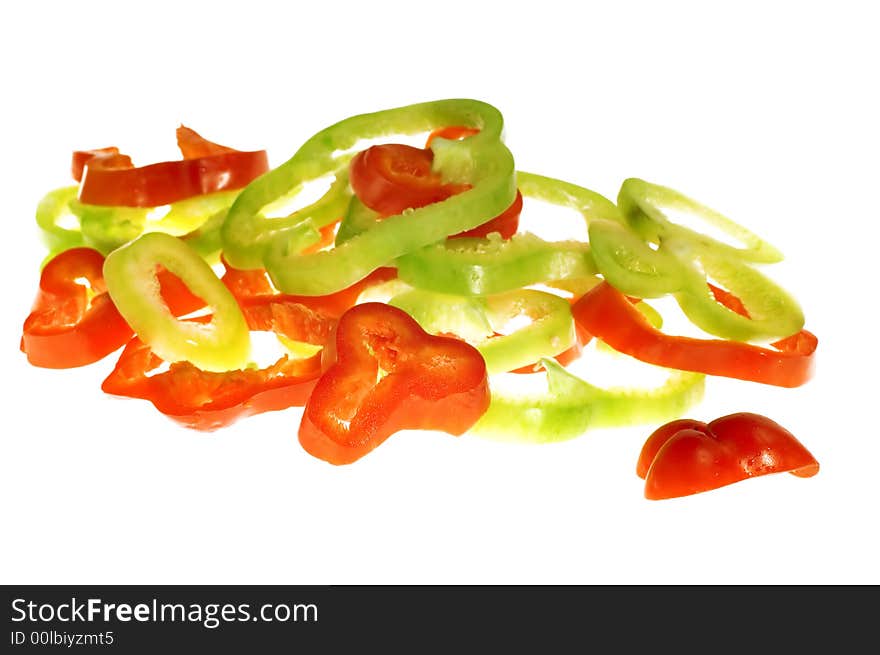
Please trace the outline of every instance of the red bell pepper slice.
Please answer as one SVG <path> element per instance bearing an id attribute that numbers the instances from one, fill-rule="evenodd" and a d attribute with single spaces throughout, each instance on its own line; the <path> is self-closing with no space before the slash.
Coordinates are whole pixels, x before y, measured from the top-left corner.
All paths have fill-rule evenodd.
<path id="1" fill-rule="evenodd" d="M 811 477 L 819 472 L 819 463 L 792 433 L 774 421 L 762 415 L 746 412 L 740 412 L 718 418 L 708 423 L 690 419 L 680 419 L 667 423 L 653 432 L 644 444 L 637 463 L 637 473 L 645 482 L 645 497 L 654 500 L 685 496 L 711 490 L 753 477 L 780 472 L 788 472 L 799 477 Z"/>
<path id="2" fill-rule="evenodd" d="M 199 195 L 242 188 L 269 169 L 266 150 L 244 152 L 218 145 L 205 139 L 190 129 L 182 126 L 177 131 L 178 143 L 184 158 L 180 160 L 162 162 L 140 167 L 133 167 L 130 158 L 120 154 L 117 148 L 113 147 L 87 151 L 78 151 L 73 154 L 72 172 L 75 179 L 80 180 L 79 199 L 82 203 L 97 205 L 140 207 L 153 207 L 165 205 Z"/>
<path id="3" fill-rule="evenodd" d="M 302 359 L 292 359 L 285 355 L 268 367 L 219 372 L 204 371 L 188 362 L 174 362 L 165 371 L 157 371 L 165 362 L 152 352 L 148 346 L 135 337 L 127 344 L 114 369 L 102 384 L 102 390 L 108 394 L 148 400 L 161 412 L 185 426 L 203 431 L 213 431 L 250 415 L 304 405 L 321 373 L 321 353 Z M 242 310 L 251 331 L 271 331 L 291 339 L 321 345 L 331 336 L 336 321 L 289 299 L 264 297 L 251 299 L 242 303 Z M 209 321 L 211 316 L 201 316 L 190 320 Z"/>
<path id="4" fill-rule="evenodd" d="M 107 293 L 103 275 L 104 256 L 95 249 L 81 247 L 67 250 L 52 258 L 42 270 L 37 294 L 30 313 L 24 321 L 20 346 L 32 365 L 57 369 L 77 367 L 93 363 L 122 347 L 132 336 L 132 329 L 121 316 Z M 187 287 L 175 276 L 163 269 L 158 274 L 163 297 L 174 315 L 182 315 L 203 307 L 205 302 L 190 293 Z"/>
<path id="5" fill-rule="evenodd" d="M 316 457 L 335 465 L 352 463 L 369 453 L 397 431 L 408 429 L 440 430 L 457 436 L 469 429 L 488 408 L 490 398 L 485 361 L 474 347 L 458 339 L 429 335 L 404 311 L 385 303 L 369 302 L 354 306 L 340 318 L 336 333 L 336 361 L 323 373 L 306 405 L 299 430 L 299 441 L 306 451 Z"/>
<path id="6" fill-rule="evenodd" d="M 730 340 L 706 339 L 668 335 L 653 327 L 625 296 L 605 281 L 589 291 L 573 305 L 572 312 L 575 319 L 583 328 L 615 349 L 642 361 L 665 367 L 758 382 L 783 387 L 797 387 L 808 381 L 813 373 L 815 352 L 819 341 L 813 334 L 805 330 L 771 344 L 772 349 Z"/>

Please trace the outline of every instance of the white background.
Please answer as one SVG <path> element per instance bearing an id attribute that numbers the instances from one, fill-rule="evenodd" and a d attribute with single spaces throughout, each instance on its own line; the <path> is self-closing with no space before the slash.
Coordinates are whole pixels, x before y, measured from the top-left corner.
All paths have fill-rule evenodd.
<path id="1" fill-rule="evenodd" d="M 0 460 L 0 583 L 879 583 L 877 370 L 878 128 L 876 21 L 867 12 L 871 3 L 720 3 L 416 2 L 281 3 L 252 1 L 244 3 L 13 3 L 2 9 L 2 159 L 5 299 L 2 326 L 3 427 Z M 242 149 L 267 148 L 273 166 L 284 162 L 313 132 L 352 114 L 447 97 L 483 98 L 504 112 L 507 140 L 519 168 L 576 182 L 614 199 L 621 180 L 633 176 L 672 186 L 720 210 L 782 248 L 787 260 L 767 271 L 798 298 L 820 343 L 816 378 L 793 390 L 717 379 L 708 380 L 705 400 L 688 415 L 705 420 L 740 409 L 765 413 L 793 431 L 821 463 L 814 479 L 774 474 L 685 499 L 649 502 L 633 469 L 649 427 L 589 432 L 576 441 L 550 446 L 515 446 L 435 433 L 402 433 L 353 466 L 335 468 L 307 455 L 295 440 L 300 409 L 253 417 L 212 435 L 181 429 L 144 402 L 109 398 L 99 388 L 115 357 L 75 371 L 31 368 L 17 348 L 21 326 L 35 292 L 42 249 L 32 218 L 43 192 L 67 184 L 70 151 L 116 144 L 141 164 L 177 157 L 173 130 L 183 122 L 213 140 Z"/>

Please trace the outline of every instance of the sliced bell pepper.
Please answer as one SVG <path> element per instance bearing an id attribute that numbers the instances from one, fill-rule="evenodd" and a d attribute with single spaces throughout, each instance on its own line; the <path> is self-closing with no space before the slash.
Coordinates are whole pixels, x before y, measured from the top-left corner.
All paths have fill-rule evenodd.
<path id="1" fill-rule="evenodd" d="M 576 342 L 575 328 L 568 301 L 560 296 L 538 290 L 524 289 L 483 297 L 449 296 L 414 288 L 390 299 L 389 304 L 404 309 L 430 334 L 454 334 L 474 345 L 486 361 L 486 366 L 489 374 L 503 373 L 531 364 L 544 357 L 553 357 L 571 348 Z M 529 320 L 527 324 L 508 334 L 504 333 L 511 321 L 524 317 Z"/>
<path id="2" fill-rule="evenodd" d="M 592 279 L 598 272 L 588 244 L 578 241 L 547 242 L 531 233 L 518 233 L 508 241 L 464 239 L 433 244 L 399 258 L 396 263 L 400 279 L 414 286 L 444 293 L 481 295 L 497 293 L 537 283 L 554 284 L 563 281 L 563 286 L 579 293 L 593 285 Z M 600 220 L 621 220 L 618 210 L 612 202 L 594 191 L 560 180 L 517 170 L 516 176 L 519 193 L 525 197 L 569 208 L 580 213 L 587 223 Z"/>
<path id="3" fill-rule="evenodd" d="M 222 371 L 239 368 L 246 364 L 250 353 L 250 340 L 246 322 L 234 297 L 206 262 L 181 239 L 159 232 L 145 234 L 110 253 L 104 263 L 104 275 L 108 291 L 119 311 L 140 338 L 161 358 L 170 362 L 185 360 L 207 371 Z M 189 289 L 212 308 L 212 321 L 208 324 L 177 321 L 160 295 L 156 277 L 156 268 L 159 264 L 178 276 Z"/>
<path id="4" fill-rule="evenodd" d="M 75 153 L 72 168 L 75 177 L 78 169 L 83 171 L 79 191 L 79 201 L 85 204 L 125 207 L 157 207 L 200 195 L 242 188 L 268 170 L 268 158 L 265 150 L 245 152 L 217 145 L 205 140 L 188 128 L 181 126 L 178 130 L 178 143 L 184 155 L 182 160 L 162 162 L 140 167 L 133 167 L 130 159 L 109 148 Z"/>
<path id="5" fill-rule="evenodd" d="M 546 370 L 547 390 L 539 393 L 516 393 L 493 387 L 490 407 L 470 431 L 477 436 L 499 441 L 530 443 L 546 443 L 568 440 L 581 436 L 590 428 L 616 427 L 669 420 L 678 417 L 703 398 L 705 375 L 680 371 L 671 371 L 667 381 L 659 387 L 648 389 L 605 389 L 589 383 L 572 374 L 553 359 L 542 359 L 541 364 Z"/>
<path id="6" fill-rule="evenodd" d="M 132 335 L 132 329 L 119 313 L 106 291 L 102 270 L 105 257 L 93 249 L 80 247 L 66 250 L 50 260 L 41 271 L 39 290 L 30 313 L 24 323 L 20 347 L 32 365 L 50 368 L 70 368 L 86 365 L 99 360 L 123 346 Z"/>
<path id="7" fill-rule="evenodd" d="M 70 208 L 71 202 L 75 200 L 78 186 L 67 186 L 50 191 L 39 202 L 36 211 L 36 221 L 39 228 L 42 241 L 49 251 L 43 265 L 60 252 L 72 248 L 83 247 L 85 243 L 77 221 L 77 225 L 75 229 L 61 225 L 64 220 L 76 219 Z"/>
<path id="8" fill-rule="evenodd" d="M 406 145 L 393 143 L 373 146 L 357 154 L 350 164 L 351 185 L 355 196 L 363 206 L 352 203 L 349 208 L 350 218 L 343 221 L 342 236 L 336 239 L 338 244 L 371 227 L 378 221 L 386 217 L 441 201 L 469 189 L 471 185 L 444 183 L 440 174 L 433 170 L 434 153 L 428 147 L 421 149 Z M 523 202 L 521 193 L 517 192 L 515 201 L 501 214 L 474 228 L 451 235 L 447 238 L 472 237 L 482 237 L 495 231 L 507 240 L 517 231 Z"/>
<path id="9" fill-rule="evenodd" d="M 654 500 L 682 497 L 715 489 L 758 476 L 781 472 L 788 472 L 798 477 L 811 477 L 819 472 L 819 464 L 814 457 L 792 433 L 766 416 L 748 412 L 739 412 L 718 418 L 708 423 L 689 419 L 678 419 L 662 425 L 649 436 L 640 453 L 636 472 L 645 482 L 645 497 Z"/>
<path id="10" fill-rule="evenodd" d="M 355 306 L 340 317 L 336 334 L 336 361 L 323 373 L 306 404 L 299 430 L 299 441 L 306 451 L 318 458 L 336 465 L 352 463 L 369 453 L 396 432 L 408 429 L 440 430 L 455 435 L 463 434 L 485 411 L 489 403 L 489 390 L 485 363 L 478 351 L 462 340 L 429 335 L 404 311 L 383 303 L 367 302 Z"/>
<path id="11" fill-rule="evenodd" d="M 583 328 L 618 351 L 645 362 L 676 369 L 746 380 L 784 387 L 799 387 L 811 378 L 814 368 L 814 356 L 819 341 L 812 333 L 803 330 L 789 338 L 777 341 L 767 348 L 733 340 L 705 339 L 668 335 L 653 327 L 622 293 L 604 281 L 582 296 L 572 307 L 574 318 Z"/>
<path id="12" fill-rule="evenodd" d="M 266 268 L 276 288 L 285 293 L 308 295 L 323 295 L 343 289 L 380 267 L 392 265 L 397 257 L 483 223 L 507 209 L 516 197 L 512 154 L 501 141 L 503 120 L 500 113 L 492 105 L 472 100 L 444 100 L 407 106 L 348 118 L 315 134 L 286 162 L 255 181 L 242 191 L 231 208 L 222 230 L 224 255 L 231 264 L 239 268 Z M 480 133 L 461 142 L 449 142 L 443 153 L 435 151 L 434 166 L 446 183 L 468 183 L 471 188 L 450 198 L 406 213 L 388 217 L 373 228 L 327 251 L 302 255 L 302 231 L 309 232 L 309 211 L 300 212 L 301 223 L 284 225 L 259 217 L 263 208 L 300 185 L 346 168 L 347 152 L 364 139 L 397 134 L 411 134 L 451 123 L 461 123 L 481 128 Z"/>
<path id="13" fill-rule="evenodd" d="M 132 329 L 119 313 L 107 292 L 103 274 L 104 255 L 93 249 L 80 247 L 65 250 L 51 259 L 41 271 L 39 289 L 31 310 L 23 325 L 20 347 L 32 365 L 49 368 L 73 368 L 93 363 L 122 347 L 132 337 Z M 190 293 L 177 277 L 162 269 L 157 272 L 157 278 L 162 297 L 174 315 L 186 314 L 200 308 L 204 303 Z"/>
<path id="14" fill-rule="evenodd" d="M 389 267 L 380 268 L 356 283 L 338 292 L 324 296 L 306 296 L 287 294 L 279 294 L 272 285 L 264 269 L 240 270 L 231 266 L 225 259 L 221 258 L 225 271 L 220 280 L 241 304 L 255 298 L 274 298 L 290 300 L 337 318 L 356 303 L 361 294 L 367 289 L 396 278 L 396 270 Z"/>
<path id="15" fill-rule="evenodd" d="M 433 170 L 434 152 L 428 148 L 424 149 L 398 143 L 388 143 L 372 146 L 356 154 L 350 164 L 350 175 L 352 190 L 365 205 L 382 216 L 389 216 L 401 213 L 406 210 L 420 208 L 446 199 L 466 189 L 466 185 L 444 182 L 439 172 Z"/>
<path id="16" fill-rule="evenodd" d="M 165 362 L 136 336 L 127 344 L 114 369 L 102 384 L 102 390 L 108 394 L 148 400 L 161 412 L 188 427 L 204 431 L 213 431 L 250 415 L 304 405 L 321 373 L 321 353 L 303 358 L 291 358 L 285 355 L 269 366 L 261 368 L 250 367 L 224 372 L 205 371 L 186 361 L 173 363 L 165 370 L 160 370 Z M 272 331 L 281 336 L 303 342 L 321 344 L 327 340 L 336 322 L 288 299 L 260 298 L 244 302 L 242 310 L 251 331 Z M 202 325 L 209 317 L 199 317 L 188 322 Z"/>
<path id="17" fill-rule="evenodd" d="M 624 182 L 618 195 L 618 203 L 624 220 L 593 221 L 589 226 L 589 237 L 596 266 L 604 278 L 623 293 L 647 299 L 672 294 L 687 317 L 701 329 L 716 336 L 742 341 L 788 337 L 802 329 L 804 324 L 803 310 L 790 294 L 752 265 L 777 262 L 783 257 L 778 250 L 752 233 L 717 212 L 670 189 L 632 178 Z M 744 243 L 745 247 L 736 247 L 670 221 L 664 211 L 665 207 L 695 214 Z M 716 302 L 707 289 L 706 282 L 713 280 L 724 285 L 749 309 L 750 317 L 746 318 Z"/>
<path id="18" fill-rule="evenodd" d="M 772 263 L 782 261 L 783 255 L 779 250 L 747 229 L 718 212 L 674 190 L 636 178 L 627 178 L 622 184 L 618 194 L 617 204 L 629 227 L 633 229 L 645 240 L 658 244 L 669 238 L 699 243 L 715 252 L 725 254 L 738 260 L 756 263 Z M 737 247 L 671 221 L 663 209 L 677 210 L 699 218 L 744 244 L 744 247 Z"/>
<path id="19" fill-rule="evenodd" d="M 471 295 L 485 295 L 496 294 L 534 284 L 590 278 L 597 273 L 588 244 L 575 240 L 552 242 L 544 240 L 530 232 L 515 234 L 508 241 L 492 235 L 487 238 L 465 238 L 443 241 L 398 258 L 396 262 L 399 279 L 416 287 L 448 294 Z"/>

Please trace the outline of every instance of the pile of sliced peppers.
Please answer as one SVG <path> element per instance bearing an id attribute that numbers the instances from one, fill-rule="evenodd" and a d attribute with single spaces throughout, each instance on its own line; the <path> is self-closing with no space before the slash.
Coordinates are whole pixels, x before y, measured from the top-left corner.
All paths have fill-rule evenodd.
<path id="1" fill-rule="evenodd" d="M 183 159 L 136 167 L 115 146 L 74 152 L 70 168 L 76 184 L 51 191 L 37 205 L 36 219 L 48 252 L 41 271 L 39 292 L 23 328 L 21 348 L 35 367 L 67 368 L 91 364 L 122 350 L 102 388 L 106 393 L 148 400 L 161 412 L 191 428 L 211 431 L 252 414 L 301 406 L 299 441 L 307 452 L 334 465 L 358 461 L 397 431 L 419 428 L 532 444 L 577 438 L 593 427 L 661 424 L 679 418 L 701 401 L 708 375 L 786 387 L 802 386 L 813 376 L 817 337 L 804 329 L 805 317 L 795 298 L 766 275 L 765 266 L 782 260 L 780 251 L 722 214 L 669 188 L 634 178 L 624 180 L 615 202 L 576 184 L 516 169 L 513 155 L 503 141 L 503 116 L 494 106 L 475 100 L 449 98 L 349 117 L 315 133 L 284 163 L 269 170 L 265 151 L 241 151 L 209 141 L 183 125 L 176 132 Z M 573 370 L 592 340 L 617 357 L 630 357 L 667 374 L 665 383 L 655 388 L 604 388 L 581 378 Z M 548 241 L 520 227 L 520 216 L 549 204 L 578 212 L 586 223 L 588 240 Z M 646 301 L 668 297 L 706 338 L 664 333 L 660 314 Z M 275 332 L 284 354 L 268 367 L 254 363 L 251 333 Z M 742 243 L 740 248 L 672 221 L 669 210 L 687 212 Z M 508 392 L 500 381 L 511 373 L 534 373 L 544 384 L 530 393 Z M 325 182 L 325 193 L 310 205 L 296 202 L 304 186 Z M 397 142 L 426 134 L 424 148 Z M 279 217 L 277 208 L 298 207 Z"/>

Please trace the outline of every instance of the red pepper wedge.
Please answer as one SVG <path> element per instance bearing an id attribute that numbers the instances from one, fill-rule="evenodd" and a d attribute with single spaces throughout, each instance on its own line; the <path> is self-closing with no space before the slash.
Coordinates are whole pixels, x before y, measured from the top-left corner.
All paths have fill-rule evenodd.
<path id="1" fill-rule="evenodd" d="M 672 421 L 661 426 L 650 435 L 642 448 L 637 464 L 637 475 L 645 480 L 645 497 L 654 500 L 686 496 L 711 490 L 750 478 L 780 472 L 788 472 L 799 477 L 811 477 L 819 472 L 819 464 L 813 456 L 792 433 L 766 416 L 748 412 L 739 412 L 718 418 L 708 423 L 686 418 Z"/>
<path id="2" fill-rule="evenodd" d="M 739 379 L 784 387 L 796 387 L 805 383 L 812 377 L 818 339 L 810 332 L 803 330 L 787 338 L 772 343 L 770 348 L 730 340 L 706 339 L 668 335 L 653 327 L 623 294 L 606 282 L 602 282 L 582 296 L 572 307 L 573 317 L 584 329 L 616 350 L 648 363 L 671 368 Z"/>
<path id="3" fill-rule="evenodd" d="M 48 262 L 42 270 L 37 294 L 30 313 L 24 321 L 20 347 L 32 365 L 57 369 L 78 367 L 93 363 L 122 347 L 132 336 L 132 329 L 120 314 L 107 293 L 103 275 L 104 256 L 96 250 L 84 247 L 63 251 Z M 163 269 L 158 275 L 163 297 L 174 315 L 183 315 L 204 307 L 204 302 L 189 292 L 188 288 L 175 276 Z"/>
<path id="4" fill-rule="evenodd" d="M 306 404 L 299 429 L 299 441 L 306 451 L 318 458 L 335 465 L 350 464 L 366 455 L 395 433 L 407 429 L 439 430 L 458 436 L 470 428 L 488 407 L 490 398 L 485 362 L 477 349 L 461 340 L 427 334 L 406 312 L 385 303 L 369 302 L 357 305 L 342 315 L 337 326 L 335 341 L 337 359 L 322 375 Z"/>
<path id="5" fill-rule="evenodd" d="M 118 148 L 112 147 L 88 151 L 76 151 L 73 156 L 72 172 L 75 179 L 80 180 L 79 199 L 82 203 L 107 206 L 152 207 L 165 205 L 199 195 L 242 188 L 269 169 L 266 150 L 240 151 L 208 141 L 189 128 L 180 125 L 177 131 L 178 143 L 184 158 L 180 160 L 162 162 L 134 168 L 129 157 L 119 154 Z"/>
<path id="6" fill-rule="evenodd" d="M 174 362 L 164 371 L 156 371 L 165 363 L 135 336 L 125 347 L 114 369 L 102 384 L 102 390 L 108 394 L 148 400 L 162 413 L 188 427 L 204 431 L 213 431 L 250 415 L 304 405 L 321 373 L 321 353 L 295 360 L 285 355 L 268 367 L 243 369 L 224 372 L 204 371 L 188 362 Z M 295 340 L 321 345 L 332 335 L 335 320 L 289 299 L 264 297 L 251 299 L 242 303 L 242 310 L 251 331 L 271 331 Z M 209 321 L 211 316 L 201 316 L 190 320 Z"/>

